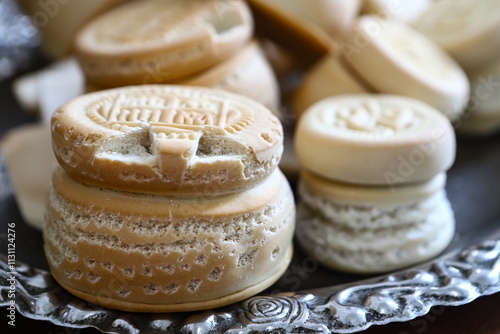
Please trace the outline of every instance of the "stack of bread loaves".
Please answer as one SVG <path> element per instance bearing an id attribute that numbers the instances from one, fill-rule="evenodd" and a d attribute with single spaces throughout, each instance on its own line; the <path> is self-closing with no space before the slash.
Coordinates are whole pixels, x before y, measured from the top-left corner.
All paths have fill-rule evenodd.
<path id="1" fill-rule="evenodd" d="M 141 0 L 127 3 L 108 12 L 91 21 L 80 30 L 76 37 L 75 50 L 87 82 L 87 92 L 129 85 L 156 84 L 161 83 L 191 85 L 198 85 L 223 89 L 248 96 L 262 103 L 274 112 L 279 111 L 279 88 L 275 77 L 257 42 L 249 42 L 253 31 L 252 17 L 247 4 L 242 0 Z"/>
<path id="2" fill-rule="evenodd" d="M 53 277 L 68 291 L 88 301 L 116 309 L 137 312 L 176 312 L 218 307 L 241 300 L 268 287 L 282 275 L 291 258 L 295 216 L 294 199 L 289 185 L 277 166 L 283 150 L 283 134 L 280 122 L 268 109 L 248 98 L 219 90 L 196 87 L 160 85 L 144 85 L 112 89 L 80 96 L 60 108 L 52 117 L 52 138 L 55 155 L 60 165 L 54 172 L 47 206 L 46 225 L 44 229 L 45 252 Z"/>
<path id="3" fill-rule="evenodd" d="M 300 203 L 298 209 L 297 239 L 304 250 L 325 266 L 339 270 L 358 273 L 372 273 L 390 271 L 433 257 L 447 247 L 453 237 L 455 224 L 454 216 L 445 192 L 445 171 L 452 165 L 455 155 L 455 136 L 449 120 L 435 109 L 420 101 L 405 97 L 389 95 L 358 94 L 328 98 L 312 106 L 300 118 L 297 126 L 295 140 L 297 156 L 303 168 L 299 188 Z"/>

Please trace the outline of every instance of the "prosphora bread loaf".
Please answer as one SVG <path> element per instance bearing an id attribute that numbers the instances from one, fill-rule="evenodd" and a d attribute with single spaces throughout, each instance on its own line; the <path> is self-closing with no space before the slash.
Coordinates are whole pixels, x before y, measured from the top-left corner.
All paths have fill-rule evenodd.
<path id="1" fill-rule="evenodd" d="M 436 110 L 423 102 L 402 96 L 375 94 L 353 94 L 327 98 L 311 106 L 300 118 L 295 131 L 295 148 L 297 156 L 303 168 L 329 179 L 356 184 L 375 185 L 391 185 L 424 181 L 449 168 L 455 159 L 455 134 L 449 120 Z"/>
<path id="2" fill-rule="evenodd" d="M 99 86 L 114 87 L 127 85 L 160 83 L 172 80 L 204 70 L 232 55 L 250 39 L 253 29 L 251 14 L 245 1 L 239 0 L 145 0 L 127 3 L 100 16 L 83 27 L 76 37 L 75 44 L 76 53 L 88 81 Z"/>
<path id="3" fill-rule="evenodd" d="M 177 196 L 201 194 L 207 196 L 243 190 L 260 182 L 273 172 L 279 162 L 283 149 L 283 133 L 280 121 L 267 109 L 260 104 L 248 98 L 220 90 L 197 87 L 158 85 L 144 85 L 116 89 L 84 95 L 72 100 L 54 113 L 52 120 L 52 136 L 55 155 L 60 164 L 69 174 L 85 183 L 127 191 Z"/>
<path id="4" fill-rule="evenodd" d="M 130 0 L 110 0 L 88 1 L 69 1 L 65 0 L 49 1 L 17 0 L 17 1 L 31 18 L 42 36 L 42 43 L 41 47 L 45 54 L 52 58 L 63 58 L 69 55 L 73 50 L 73 44 L 74 38 L 80 28 L 89 20 L 116 6 Z"/>
<path id="5" fill-rule="evenodd" d="M 348 272 L 365 274 L 392 271 L 429 259 L 443 251 L 450 243 L 454 235 L 455 223 L 454 215 L 445 191 L 446 172 L 454 162 L 456 145 L 454 131 L 449 120 L 437 110 L 420 101 L 401 96 L 374 94 L 340 95 L 325 99 L 313 105 L 299 118 L 295 136 L 295 149 L 302 168 L 298 189 L 297 227 L 296 238 L 306 253 L 328 268 Z"/>
<path id="6" fill-rule="evenodd" d="M 299 87 L 294 93 L 292 101 L 292 109 L 294 114 L 298 117 L 310 106 L 319 101 L 329 97 L 338 95 L 368 93 L 374 90 L 370 87 L 352 71 L 350 71 L 343 58 L 339 55 L 332 55 L 328 54 L 309 69 L 302 79 Z"/>
<path id="7" fill-rule="evenodd" d="M 408 96 L 422 101 L 432 106 L 446 115 L 452 120 L 457 120 L 466 108 L 470 91 L 470 86 L 466 75 L 459 65 L 443 49 L 419 32 L 408 25 L 393 19 L 387 19 L 371 15 L 367 15 L 359 18 L 346 38 L 343 48 L 343 56 L 354 71 L 380 93 Z"/>
<path id="8" fill-rule="evenodd" d="M 45 252 L 53 277 L 68 291 L 88 301 L 116 309 L 135 312 L 177 312 L 213 308 L 236 302 L 259 292 L 274 283 L 284 272 L 291 258 L 295 216 L 293 195 L 286 179 L 279 170 L 274 171 L 263 183 L 245 191 L 229 195 L 182 198 L 129 193 L 84 184 L 75 180 L 59 167 L 54 173 L 47 208 L 47 224 L 44 230 Z"/>

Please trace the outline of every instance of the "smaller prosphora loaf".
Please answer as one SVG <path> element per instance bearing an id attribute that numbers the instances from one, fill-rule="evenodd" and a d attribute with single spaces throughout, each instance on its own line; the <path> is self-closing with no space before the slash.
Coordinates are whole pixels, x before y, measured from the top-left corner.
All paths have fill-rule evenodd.
<path id="1" fill-rule="evenodd" d="M 203 194 L 208 195 L 234 192 L 247 188 L 260 182 L 276 168 L 283 150 L 283 133 L 280 121 L 266 108 L 253 100 L 220 90 L 196 87 L 159 85 L 143 86 L 121 88 L 84 95 L 73 100 L 59 109 L 52 117 L 52 136 L 55 155 L 62 167 L 73 177 L 90 184 L 128 191 L 177 196 Z"/>
<path id="2" fill-rule="evenodd" d="M 366 94 L 338 96 L 322 100 L 311 107 L 300 119 L 295 132 L 295 144 L 297 156 L 303 168 L 329 179 L 356 184 L 383 185 L 424 181 L 449 168 L 455 159 L 455 135 L 449 120 L 433 108 L 422 102 L 401 96 Z"/>
<path id="3" fill-rule="evenodd" d="M 250 39 L 253 29 L 252 16 L 244 0 L 141 0 L 125 4 L 98 17 L 82 28 L 76 37 L 75 46 L 80 63 L 88 81 L 98 86 L 111 87 L 166 82 L 204 70 L 232 55 Z"/>
<path id="4" fill-rule="evenodd" d="M 371 15 L 360 17 L 346 38 L 343 48 L 343 54 L 350 67 L 372 87 L 381 93 L 408 96 L 425 102 L 446 115 L 452 120 L 457 120 L 466 108 L 470 91 L 469 81 L 461 67 L 440 47 L 418 31 L 408 25 L 393 19 L 385 19 Z"/>
<path id="5" fill-rule="evenodd" d="M 302 168 L 298 189 L 297 240 L 306 253 L 316 258 L 318 262 L 332 269 L 356 273 L 378 273 L 399 269 L 428 259 L 440 253 L 451 243 L 455 229 L 454 214 L 445 192 L 446 172 L 454 162 L 456 145 L 454 131 L 449 120 L 438 111 L 423 102 L 402 96 L 367 94 L 356 94 L 329 98 L 312 105 L 299 119 L 295 136 L 295 149 Z"/>

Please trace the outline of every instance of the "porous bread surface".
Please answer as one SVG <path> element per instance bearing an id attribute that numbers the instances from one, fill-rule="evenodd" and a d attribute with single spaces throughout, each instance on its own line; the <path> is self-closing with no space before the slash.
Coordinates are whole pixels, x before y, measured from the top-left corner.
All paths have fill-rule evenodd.
<path id="1" fill-rule="evenodd" d="M 253 26 L 250 11 L 245 1 L 237 0 L 145 0 L 128 3 L 106 13 L 87 24 L 77 35 L 75 46 L 80 63 L 89 81 L 99 86 L 116 87 L 125 85 L 162 83 L 201 71 L 221 61 L 234 53 L 248 41 L 252 34 Z"/>
<path id="2" fill-rule="evenodd" d="M 185 78 L 175 82 L 175 84 L 211 87 L 228 91 L 246 96 L 255 100 L 261 103 L 280 117 L 280 93 L 278 83 L 273 71 L 265 57 L 257 41 L 252 41 L 236 54 L 224 61 L 206 70 L 191 77 Z"/>
<path id="3" fill-rule="evenodd" d="M 387 272 L 405 267 L 429 259 L 438 254 L 447 247 L 453 238 L 455 227 L 454 215 L 444 189 L 440 189 L 426 198 L 407 205 L 381 208 L 376 206 L 371 206 L 340 204 L 309 194 L 306 186 L 301 186 L 300 191 L 301 201 L 298 207 L 297 220 L 297 238 L 301 247 L 325 266 L 337 270 L 361 274 Z"/>
<path id="4" fill-rule="evenodd" d="M 92 297 L 93 302 L 106 306 L 123 308 L 129 311 L 148 312 L 182 311 L 198 309 L 204 305 L 215 307 L 212 302 L 235 302 L 234 297 L 245 298 L 250 293 L 257 293 L 255 286 L 264 289 L 278 279 L 290 260 L 291 244 L 295 223 L 295 212 L 292 192 L 283 174 L 278 169 L 264 183 L 241 193 L 207 199 L 179 198 L 133 194 L 89 186 L 74 180 L 59 168 L 54 174 L 53 183 L 48 201 L 47 222 L 44 233 L 46 255 L 52 274 L 59 283 L 80 295 Z"/>
<path id="5" fill-rule="evenodd" d="M 433 2 L 427 11 L 423 13 L 415 25 L 419 30 L 446 50 L 468 71 L 480 67 L 489 62 L 494 61 L 500 54 L 500 41 L 498 37 L 500 30 L 500 0 L 479 1 L 459 0 L 441 0 Z"/>
<path id="6" fill-rule="evenodd" d="M 360 17 L 347 37 L 342 49 L 344 58 L 354 71 L 380 93 L 401 95 L 411 97 L 422 101 L 432 106 L 444 114 L 451 120 L 457 120 L 466 108 L 470 92 L 469 82 L 462 68 L 441 48 L 428 38 L 405 23 L 392 19 L 384 19 L 370 14 Z"/>
<path id="7" fill-rule="evenodd" d="M 326 178 L 349 183 L 367 185 L 395 185 L 425 181 L 448 169 L 454 163 L 456 146 L 454 131 L 448 119 L 432 107 L 420 101 L 401 96 L 374 94 L 354 94 L 327 98 L 311 106 L 299 119 L 295 134 L 295 148 L 297 156 L 303 168 Z"/>
<path id="8" fill-rule="evenodd" d="M 199 87 L 158 85 L 144 85 L 109 90 L 80 96 L 60 108 L 52 117 L 52 136 L 55 155 L 62 167 L 75 178 L 87 183 L 126 191 L 179 196 L 201 194 L 207 196 L 229 193 L 250 187 L 260 182 L 276 168 L 283 150 L 283 131 L 280 121 L 267 109 L 258 103 L 245 97 L 220 90 Z"/>

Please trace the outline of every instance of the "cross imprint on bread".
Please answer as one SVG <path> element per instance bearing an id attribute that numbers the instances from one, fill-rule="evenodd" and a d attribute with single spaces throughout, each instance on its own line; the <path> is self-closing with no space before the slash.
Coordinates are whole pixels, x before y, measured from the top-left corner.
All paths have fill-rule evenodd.
<path id="1" fill-rule="evenodd" d="M 382 106 L 375 100 L 370 99 L 363 103 L 355 106 L 350 106 L 342 105 L 323 110 L 321 116 L 322 120 L 325 124 L 329 124 L 336 128 L 345 129 L 368 132 L 383 132 L 390 131 L 394 132 L 412 128 L 415 128 L 418 124 L 418 119 L 410 108 L 402 106 L 396 106 L 390 107 L 386 106 Z"/>
<path id="2" fill-rule="evenodd" d="M 101 125 L 115 130 L 126 131 L 132 127 L 140 127 L 144 123 L 148 123 L 159 133 L 169 134 L 176 133 L 197 132 L 206 127 L 218 128 L 233 133 L 241 130 L 250 124 L 253 118 L 251 112 L 242 108 L 237 108 L 228 101 L 213 99 L 205 99 L 187 98 L 176 95 L 146 95 L 130 96 L 121 94 L 113 98 L 104 98 L 90 105 L 87 111 L 87 116 L 95 122 Z"/>

